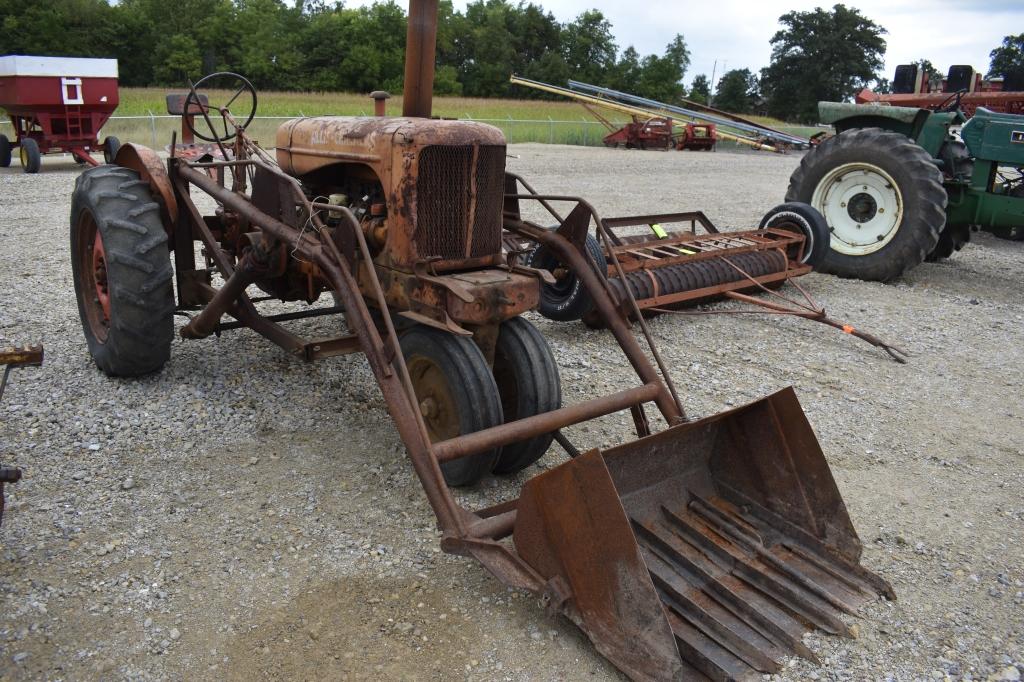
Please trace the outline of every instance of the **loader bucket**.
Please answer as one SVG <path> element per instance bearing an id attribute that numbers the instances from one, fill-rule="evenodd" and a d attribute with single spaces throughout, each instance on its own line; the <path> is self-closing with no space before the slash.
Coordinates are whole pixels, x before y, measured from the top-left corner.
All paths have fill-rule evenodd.
<path id="1" fill-rule="evenodd" d="M 859 565 L 861 546 L 820 447 L 791 387 L 749 405 L 667 430 L 606 451 L 592 450 L 527 482 L 518 503 L 514 539 L 517 552 L 547 581 L 543 597 L 552 611 L 564 613 L 585 631 L 599 651 L 635 680 L 748 679 L 779 670 L 788 654 L 817 660 L 800 639 L 805 631 L 815 627 L 834 634 L 851 635 L 840 616 L 879 594 L 896 598 L 889 584 Z"/>

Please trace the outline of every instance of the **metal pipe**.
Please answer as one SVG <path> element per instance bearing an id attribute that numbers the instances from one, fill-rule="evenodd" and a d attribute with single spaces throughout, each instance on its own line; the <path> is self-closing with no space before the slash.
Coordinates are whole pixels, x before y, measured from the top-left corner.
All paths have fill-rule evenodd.
<path id="1" fill-rule="evenodd" d="M 809 142 L 806 138 L 793 135 L 746 120 L 739 120 L 727 112 L 701 112 L 673 105 L 615 90 L 573 80 L 569 80 L 569 86 L 570 90 L 581 90 L 589 93 L 610 97 L 629 104 L 656 109 L 682 116 L 709 121 L 718 125 L 724 125 L 740 130 L 797 145 L 807 146 Z"/>
<path id="2" fill-rule="evenodd" d="M 382 117 L 386 116 L 386 102 L 391 96 L 388 92 L 379 90 L 377 91 L 373 91 L 370 95 L 374 102 L 374 115 L 377 117 Z"/>
<path id="3" fill-rule="evenodd" d="M 514 84 L 522 85 L 543 91 L 561 95 L 582 102 L 588 103 L 622 113 L 650 118 L 665 116 L 663 114 L 603 98 L 592 96 L 586 94 L 513 75 L 509 81 Z M 730 134 L 719 129 L 715 131 L 719 138 L 726 139 L 758 149 L 775 152 L 781 151 L 774 147 L 743 136 Z M 677 120 L 673 120 L 673 125 L 680 127 L 684 124 Z"/>
<path id="4" fill-rule="evenodd" d="M 437 20 L 439 0 L 410 0 L 409 6 L 403 101 L 403 116 L 429 118 L 432 113 L 432 92 L 434 79 Z"/>
<path id="5" fill-rule="evenodd" d="M 255 280 L 253 264 L 250 257 L 247 253 L 226 283 L 218 291 L 205 308 L 189 321 L 180 331 L 181 337 L 187 339 L 199 339 L 208 337 L 215 331 L 221 318 L 235 303 L 248 286 Z"/>
<path id="6" fill-rule="evenodd" d="M 521 419 L 484 430 L 459 436 L 434 444 L 433 449 L 439 462 L 444 462 L 472 455 L 489 449 L 506 445 L 624 409 L 640 403 L 658 399 L 664 389 L 661 383 L 657 381 L 575 405 Z"/>

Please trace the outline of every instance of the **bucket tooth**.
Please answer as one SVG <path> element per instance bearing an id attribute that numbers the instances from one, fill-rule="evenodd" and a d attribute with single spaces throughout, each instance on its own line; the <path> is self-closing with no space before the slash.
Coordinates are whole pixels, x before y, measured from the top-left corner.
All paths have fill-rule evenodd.
<path id="1" fill-rule="evenodd" d="M 818 662 L 816 655 L 802 643 L 801 637 L 806 630 L 805 624 L 771 598 L 758 592 L 753 592 L 738 578 L 723 571 L 696 548 L 686 543 L 665 525 L 647 526 L 635 523 L 634 528 L 638 541 L 648 552 L 656 555 L 675 572 L 685 576 L 692 589 L 699 589 L 758 634 L 748 641 L 764 646 L 768 651 L 779 650 L 786 654 L 797 655 Z"/>
<path id="2" fill-rule="evenodd" d="M 800 639 L 809 628 L 850 636 L 842 617 L 878 594 L 891 595 L 889 584 L 859 565 L 860 544 L 819 446 L 791 388 L 744 407 L 669 429 L 605 451 L 593 450 L 527 481 L 519 500 L 513 538 L 517 552 L 551 587 L 548 601 L 582 628 L 602 654 L 635 680 L 747 680 L 780 670 L 786 655 L 818 660 Z"/>
<path id="3" fill-rule="evenodd" d="M 680 575 L 666 562 L 650 551 L 642 551 L 647 568 L 667 610 L 701 632 L 721 648 L 726 650 L 755 670 L 766 672 L 775 672 L 781 668 L 781 659 L 785 653 L 773 643 L 722 606 L 701 589 L 693 589 L 689 576 Z M 680 637 L 679 628 L 672 626 L 676 637 Z"/>

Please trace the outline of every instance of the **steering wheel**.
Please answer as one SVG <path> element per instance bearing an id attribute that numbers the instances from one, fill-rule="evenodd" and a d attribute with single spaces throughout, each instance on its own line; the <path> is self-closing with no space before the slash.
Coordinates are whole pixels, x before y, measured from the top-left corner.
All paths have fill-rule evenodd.
<path id="1" fill-rule="evenodd" d="M 968 90 L 966 89 L 960 89 L 946 98 L 938 104 L 932 107 L 933 110 L 937 112 L 952 112 L 958 110 L 960 105 L 961 100 L 964 94 L 967 94 Z"/>
<path id="2" fill-rule="evenodd" d="M 241 128 L 246 128 L 255 116 L 257 105 L 257 93 L 251 82 L 239 74 L 231 72 L 218 72 L 207 75 L 192 85 L 186 98 L 183 112 L 200 111 L 213 137 L 209 137 L 198 132 L 193 125 L 193 116 L 186 115 L 184 119 L 188 128 L 197 138 L 210 142 L 225 142 L 235 138 L 238 128 L 233 132 L 229 130 L 228 119 L 223 114 L 244 92 L 249 100 L 248 114 L 243 123 L 236 125 Z M 201 87 L 211 90 L 225 90 L 234 92 L 224 105 L 216 106 L 211 103 L 203 105 L 199 92 Z M 224 135 L 219 135 L 209 114 L 211 110 L 219 113 L 224 127 Z M 207 95 L 208 103 L 214 98 Z"/>

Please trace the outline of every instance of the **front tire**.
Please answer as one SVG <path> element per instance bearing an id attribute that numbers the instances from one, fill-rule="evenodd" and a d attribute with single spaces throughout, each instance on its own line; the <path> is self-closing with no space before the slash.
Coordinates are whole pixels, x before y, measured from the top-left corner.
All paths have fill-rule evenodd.
<path id="1" fill-rule="evenodd" d="M 9 139 L 5 135 L 0 135 L 0 167 L 5 168 L 10 166 L 12 159 L 12 147 Z"/>
<path id="2" fill-rule="evenodd" d="M 38 173 L 41 167 L 41 153 L 38 144 L 34 139 L 25 137 L 20 141 L 20 160 L 25 173 L 33 174 Z"/>
<path id="3" fill-rule="evenodd" d="M 470 339 L 421 325 L 417 325 L 401 336 L 400 345 L 431 442 L 437 442 L 500 425 L 503 420 L 501 404 L 495 380 L 481 351 Z M 495 448 L 484 452 L 441 463 L 441 471 L 450 486 L 465 486 L 474 484 L 493 469 L 498 460 L 501 448 Z"/>
<path id="4" fill-rule="evenodd" d="M 558 367 L 548 343 L 537 329 L 526 318 L 516 317 L 501 323 L 496 346 L 493 373 L 501 401 L 503 416 L 506 423 L 561 408 L 561 391 Z M 522 470 L 542 457 L 550 446 L 554 433 L 547 433 L 523 441 L 504 446 L 493 470 L 495 474 L 510 474 Z"/>
<path id="5" fill-rule="evenodd" d="M 948 199 L 942 184 L 942 175 L 926 151 L 905 136 L 877 128 L 866 128 L 845 131 L 824 141 L 805 156 L 791 178 L 785 201 L 807 202 L 825 216 L 831 235 L 829 249 L 819 270 L 844 277 L 887 282 L 921 263 L 935 248 L 945 222 L 945 209 Z"/>
<path id="6" fill-rule="evenodd" d="M 72 200 L 70 217 L 72 269 L 81 320 L 89 350 L 98 367 L 108 375 L 130 377 L 160 370 L 169 358 L 173 331 L 174 298 L 168 238 L 148 182 L 141 180 L 136 171 L 116 166 L 101 166 L 88 169 L 77 178 Z"/>

